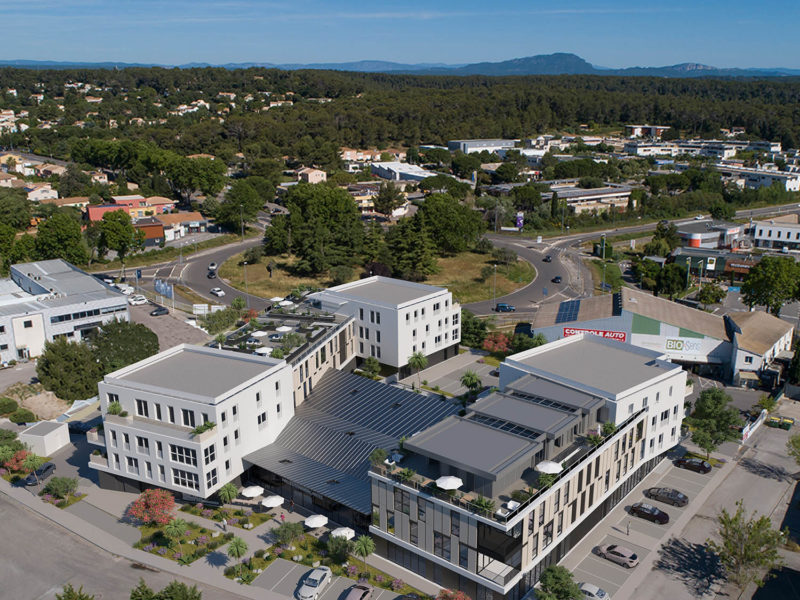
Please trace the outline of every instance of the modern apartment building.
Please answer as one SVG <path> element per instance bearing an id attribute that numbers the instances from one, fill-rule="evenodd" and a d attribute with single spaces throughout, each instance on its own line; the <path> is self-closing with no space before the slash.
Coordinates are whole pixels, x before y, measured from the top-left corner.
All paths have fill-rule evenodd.
<path id="1" fill-rule="evenodd" d="M 451 416 L 407 439 L 394 463 L 372 466 L 372 533 L 377 539 L 379 553 L 444 587 L 461 590 L 476 600 L 503 598 L 518 600 L 534 586 L 544 568 L 557 562 L 632 489 L 678 441 L 685 394 L 686 374 L 680 367 L 665 360 L 662 354 L 594 336 L 578 335 L 509 357 L 500 367 L 500 390 L 478 401 L 461 416 Z M 614 425 L 598 445 L 589 442 L 587 435 L 600 433 L 606 422 Z M 555 473 L 554 481 L 547 481 L 542 472 Z"/>
<path id="2" fill-rule="evenodd" d="M 84 338 L 96 328 L 114 319 L 129 320 L 127 299 L 120 291 L 60 259 L 12 265 L 9 278 L 0 280 L 0 361 L 6 363 L 11 360 L 34 358 L 42 353 L 46 342 L 62 337 L 77 341 Z"/>
<path id="3" fill-rule="evenodd" d="M 800 225 L 797 214 L 787 214 L 774 217 L 767 220 L 762 220 L 751 222 L 750 229 L 754 245 L 759 248 L 770 248 L 780 250 L 795 251 L 800 249 Z"/>
<path id="4" fill-rule="evenodd" d="M 356 353 L 360 358 L 375 357 L 383 364 L 398 369 L 401 378 L 411 374 L 407 359 L 415 352 L 421 352 L 428 357 L 430 365 L 457 354 L 460 340 L 460 305 L 453 302 L 452 295 L 447 289 L 418 283 L 377 276 L 367 278 L 330 288 L 310 296 L 312 305 L 332 313 L 352 316 L 355 320 Z"/>

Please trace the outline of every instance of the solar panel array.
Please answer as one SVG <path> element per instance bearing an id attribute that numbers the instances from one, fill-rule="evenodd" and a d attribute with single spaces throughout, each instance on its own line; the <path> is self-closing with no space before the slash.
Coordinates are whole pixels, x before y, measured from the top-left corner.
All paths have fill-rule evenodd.
<path id="1" fill-rule="evenodd" d="M 495 429 L 532 440 L 536 440 L 543 434 L 505 420 L 491 417 L 475 413 L 471 413 L 468 419 Z"/>
<path id="2" fill-rule="evenodd" d="M 580 300 L 571 300 L 560 303 L 555 322 L 556 324 L 569 322 L 577 320 L 578 315 L 580 308 Z"/>
<path id="3" fill-rule="evenodd" d="M 517 391 L 512 391 L 511 395 L 516 398 L 553 409 L 571 414 L 575 413 L 575 408 L 559 402 L 538 396 L 533 396 Z"/>

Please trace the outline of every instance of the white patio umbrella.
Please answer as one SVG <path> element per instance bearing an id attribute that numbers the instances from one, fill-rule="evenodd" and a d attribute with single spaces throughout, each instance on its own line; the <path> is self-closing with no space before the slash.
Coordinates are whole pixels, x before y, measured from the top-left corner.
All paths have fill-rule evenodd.
<path id="1" fill-rule="evenodd" d="M 355 537 L 355 531 L 348 527 L 339 527 L 330 532 L 330 537 L 341 537 L 349 540 Z"/>
<path id="2" fill-rule="evenodd" d="M 463 485 L 463 481 L 459 478 L 454 476 L 443 476 L 436 479 L 436 484 L 440 489 L 449 490 L 453 490 L 457 489 Z"/>
<path id="3" fill-rule="evenodd" d="M 552 461 L 542 461 L 535 466 L 535 470 L 542 473 L 553 474 L 557 474 L 561 472 L 563 468 L 560 464 Z"/>
<path id="4" fill-rule="evenodd" d="M 326 525 L 328 521 L 327 517 L 319 514 L 315 514 L 310 516 L 305 519 L 304 524 L 311 529 L 315 529 Z"/>
<path id="5" fill-rule="evenodd" d="M 259 496 L 264 493 L 264 488 L 260 486 L 250 486 L 243 489 L 241 493 L 243 497 L 250 498 L 254 498 Z"/>
<path id="6" fill-rule="evenodd" d="M 280 302 L 284 300 L 283 297 L 276 297 L 278 296 L 270 298 L 271 303 L 272 302 Z"/>
<path id="7" fill-rule="evenodd" d="M 282 505 L 284 501 L 283 497 L 279 495 L 271 495 L 262 500 L 261 504 L 267 508 L 275 508 Z"/>
<path id="8" fill-rule="evenodd" d="M 260 338 L 266 336 L 268 332 L 263 330 L 259 330 L 251 333 L 251 337 L 258 338 Z"/>
<path id="9" fill-rule="evenodd" d="M 292 327 L 283 325 L 284 326 L 281 326 L 277 327 L 276 331 L 280 333 L 284 333 L 292 331 L 293 329 Z"/>
<path id="10" fill-rule="evenodd" d="M 255 353 L 261 355 L 270 355 L 272 351 L 272 348 L 268 347 L 261 346 L 255 350 Z"/>
<path id="11" fill-rule="evenodd" d="M 279 303 L 279 305 L 285 307 L 292 306 L 295 304 L 291 301 L 287 300 L 284 300 Z"/>

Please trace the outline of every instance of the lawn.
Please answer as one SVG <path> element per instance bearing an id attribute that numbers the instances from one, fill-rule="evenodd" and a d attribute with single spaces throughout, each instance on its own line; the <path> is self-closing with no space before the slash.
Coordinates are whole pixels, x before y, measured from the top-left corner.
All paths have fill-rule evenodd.
<path id="1" fill-rule="evenodd" d="M 251 530 L 274 518 L 276 515 L 266 512 L 256 512 L 246 509 L 217 508 L 205 507 L 201 504 L 186 504 L 180 508 L 180 512 L 185 512 L 192 515 L 199 516 L 219 522 L 224 518 L 228 525 L 240 528 L 247 524 L 253 524 Z"/>
<path id="2" fill-rule="evenodd" d="M 247 266 L 247 287 L 244 281 L 244 268 L 241 264 L 243 254 L 237 254 L 220 266 L 218 274 L 236 288 L 262 297 L 285 296 L 300 285 L 322 288 L 332 285 L 329 276 L 301 277 L 292 273 L 292 267 L 296 262 L 296 257 L 265 257 L 260 263 Z M 492 256 L 467 252 L 438 260 L 438 272 L 429 277 L 424 283 L 448 288 L 462 304 L 493 298 L 494 275 L 489 276 L 485 280 L 480 277 L 482 269 L 493 266 Z M 497 265 L 496 296 L 506 295 L 530 283 L 536 275 L 535 268 L 526 261 L 520 260 L 512 265 Z M 270 261 L 274 262 L 276 267 L 271 278 L 266 268 Z M 353 280 L 359 276 L 360 268 L 353 268 Z"/>
<path id="3" fill-rule="evenodd" d="M 605 275 L 605 283 L 611 286 L 611 291 L 616 292 L 623 286 L 623 282 L 621 270 L 616 262 L 606 262 Z M 599 259 L 588 261 L 592 274 L 595 292 L 601 292 L 601 284 L 603 280 L 603 262 Z"/>
<path id="4" fill-rule="evenodd" d="M 63 500 L 49 494 L 42 492 L 40 495 L 43 501 L 50 503 L 61 509 L 67 508 L 85 498 L 88 494 L 80 493 L 71 494 Z"/>
<path id="5" fill-rule="evenodd" d="M 143 525 L 139 527 L 141 538 L 134 546 L 135 548 L 185 564 L 189 564 L 230 541 L 234 537 L 233 533 L 220 533 L 215 537 L 213 532 L 193 522 L 188 522 L 186 531 L 179 544 L 171 544 L 169 540 L 164 533 L 164 526 Z"/>

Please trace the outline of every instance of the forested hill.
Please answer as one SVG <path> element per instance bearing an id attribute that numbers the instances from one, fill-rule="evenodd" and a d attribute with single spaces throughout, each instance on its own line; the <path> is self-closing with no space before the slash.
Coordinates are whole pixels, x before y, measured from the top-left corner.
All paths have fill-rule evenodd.
<path id="1" fill-rule="evenodd" d="M 571 129 L 582 123 L 614 126 L 640 122 L 669 125 L 687 135 L 718 136 L 720 127 L 742 126 L 754 137 L 779 141 L 791 148 L 800 146 L 800 81 L 775 79 L 760 81 L 708 79 L 675 79 L 582 75 L 558 76 L 492 77 L 426 76 L 305 70 L 291 71 L 256 68 L 237 70 L 218 68 L 187 69 L 137 68 L 118 70 L 33 70 L 0 68 L 0 93 L 15 87 L 18 96 L 0 95 L 3 108 L 29 111 L 32 126 L 26 133 L 0 137 L 0 145 L 28 146 L 58 156 L 66 156 L 75 139 L 90 137 L 144 140 L 183 154 L 208 152 L 224 156 L 243 151 L 262 157 L 277 157 L 289 154 L 322 165 L 337 159 L 339 146 L 382 147 L 395 144 L 443 143 L 450 139 L 490 137 L 519 138 L 545 132 Z M 104 99 L 100 104 L 88 105 L 83 96 L 63 87 L 66 82 L 88 82 L 99 88 L 91 93 Z M 212 108 L 182 116 L 169 115 L 173 108 L 200 99 L 208 101 Z M 221 91 L 254 96 L 253 102 L 236 101 L 234 107 L 218 98 Z M 264 110 L 271 99 L 291 99 L 295 104 Z M 43 130 L 36 127 L 36 120 L 57 119 L 58 127 Z M 43 92 L 45 101 L 37 105 L 30 95 Z M 78 121 L 89 124 L 80 129 L 70 125 Z M 119 127 L 108 129 L 111 118 Z M 133 126 L 133 118 L 146 121 Z"/>

